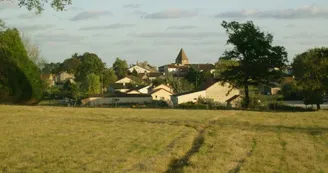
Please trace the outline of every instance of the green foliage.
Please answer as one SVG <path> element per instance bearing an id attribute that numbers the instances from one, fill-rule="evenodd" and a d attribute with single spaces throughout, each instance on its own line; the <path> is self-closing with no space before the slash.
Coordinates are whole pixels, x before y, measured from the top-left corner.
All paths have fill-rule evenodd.
<path id="1" fill-rule="evenodd" d="M 191 91 L 195 89 L 194 85 L 187 80 L 183 78 L 177 78 L 172 76 L 174 75 L 167 75 L 165 79 L 166 82 L 164 83 L 171 85 L 175 93 L 180 93 L 187 92 Z"/>
<path id="2" fill-rule="evenodd" d="M 75 58 L 73 54 L 72 58 L 71 58 L 64 60 L 64 61 L 61 65 L 61 70 L 63 71 L 67 71 L 68 73 L 75 74 L 78 68 L 81 63 L 80 59 L 76 57 Z"/>
<path id="3" fill-rule="evenodd" d="M 5 22 L 4 21 L 0 19 L 0 31 L 2 31 L 6 29 Z"/>
<path id="4" fill-rule="evenodd" d="M 86 52 L 80 58 L 81 63 L 80 64 L 76 70 L 75 76 L 77 81 L 83 81 L 88 75 L 93 73 L 94 74 L 98 76 L 101 76 L 105 69 L 105 65 L 99 57 L 95 54 Z"/>
<path id="5" fill-rule="evenodd" d="M 191 66 L 189 69 L 188 73 L 186 74 L 185 79 L 189 81 L 191 83 L 195 85 L 195 88 L 200 88 L 206 81 L 208 79 L 212 78 L 212 75 L 210 71 L 201 71 L 197 68 L 195 66 Z"/>
<path id="6" fill-rule="evenodd" d="M 42 71 L 43 74 L 56 74 L 60 72 L 61 70 L 61 63 L 45 63 L 44 66 L 41 71 Z"/>
<path id="7" fill-rule="evenodd" d="M 18 5 L 21 7 L 26 7 L 29 11 L 34 10 L 35 10 L 36 13 L 41 13 L 44 9 L 44 5 L 45 3 L 49 3 L 49 0 L 18 0 Z M 68 4 L 69 6 L 72 2 L 72 0 L 51 0 L 50 3 L 51 7 L 58 11 L 63 11 Z M 0 2 L 1 4 L 1 0 Z"/>
<path id="8" fill-rule="evenodd" d="M 115 83 L 116 80 L 117 82 L 117 76 L 115 75 L 115 71 L 111 68 L 107 69 L 106 68 L 103 74 L 103 83 L 105 87 L 107 87 L 111 84 Z"/>
<path id="9" fill-rule="evenodd" d="M 268 109 L 271 110 L 276 111 L 293 112 L 310 112 L 315 110 L 311 108 L 296 107 L 287 105 L 281 102 L 273 102 L 268 104 Z"/>
<path id="10" fill-rule="evenodd" d="M 15 29 L 9 29 L 0 32 L 0 96 L 0 102 L 5 103 L 33 104 L 37 103 L 41 99 L 43 95 L 43 83 L 40 77 L 40 73 L 38 67 L 28 58 L 27 53 L 22 42 L 19 32 Z"/>
<path id="11" fill-rule="evenodd" d="M 84 80 L 83 83 L 84 90 L 85 90 L 87 94 L 99 94 L 101 92 L 101 88 L 100 77 L 97 75 L 93 73 L 89 74 L 88 74 Z"/>
<path id="12" fill-rule="evenodd" d="M 249 85 L 254 85 L 267 84 L 274 79 L 277 79 L 281 75 L 280 71 L 273 70 L 271 69 L 283 67 L 287 61 L 287 53 L 284 47 L 280 46 L 272 46 L 273 36 L 262 31 L 257 27 L 255 26 L 253 22 L 249 21 L 245 23 L 239 23 L 234 21 L 229 23 L 223 20 L 222 25 L 229 37 L 227 41 L 227 45 L 233 45 L 233 50 L 225 51 L 221 59 L 237 61 L 238 65 L 227 66 L 226 70 L 220 73 L 220 79 L 231 84 L 236 87 L 244 87 L 245 97 L 245 108 L 247 108 L 249 104 L 249 93 L 248 89 Z"/>
<path id="13" fill-rule="evenodd" d="M 166 80 L 163 78 L 156 78 L 156 79 L 152 81 L 152 83 L 155 87 L 156 86 L 163 84 L 166 84 Z"/>
<path id="14" fill-rule="evenodd" d="M 138 77 L 138 73 L 135 69 L 133 70 L 131 75 L 137 77 Z"/>
<path id="15" fill-rule="evenodd" d="M 194 84 L 196 88 L 202 84 L 204 80 L 204 77 L 203 77 L 201 72 L 196 68 L 193 65 L 190 69 L 189 67 L 189 70 L 185 77 L 185 79 L 189 81 L 189 82 Z"/>
<path id="16" fill-rule="evenodd" d="M 225 76 L 223 76 L 225 71 L 229 70 L 231 68 L 235 68 L 239 66 L 239 61 L 233 60 L 228 60 L 221 58 L 223 59 L 219 59 L 217 63 L 215 65 L 216 69 L 214 73 L 215 73 L 215 77 L 218 78 L 222 78 Z"/>
<path id="17" fill-rule="evenodd" d="M 63 89 L 64 91 L 68 91 L 70 92 L 70 96 L 69 97 L 75 100 L 77 100 L 83 96 L 83 94 L 81 90 L 77 84 L 76 83 L 72 83 L 69 81 L 68 81 L 64 84 Z"/>
<path id="18" fill-rule="evenodd" d="M 128 65 L 126 61 L 124 60 L 122 60 L 118 57 L 117 57 L 115 62 L 113 64 L 113 68 L 115 72 L 117 77 L 120 79 L 126 76 L 127 74 Z"/>
<path id="19" fill-rule="evenodd" d="M 303 98 L 302 91 L 301 87 L 294 81 L 292 82 L 291 82 L 283 84 L 283 85 L 280 92 L 283 95 L 284 99 L 285 100 L 301 100 Z"/>
<path id="20" fill-rule="evenodd" d="M 302 87 L 302 91 L 304 95 L 304 99 L 306 104 L 316 104 L 318 109 L 320 109 L 320 106 L 323 102 L 323 97 L 325 93 L 328 89 L 328 48 L 314 48 L 316 49 L 311 49 L 301 54 L 297 55 L 294 59 L 292 66 L 294 75 L 298 85 Z"/>

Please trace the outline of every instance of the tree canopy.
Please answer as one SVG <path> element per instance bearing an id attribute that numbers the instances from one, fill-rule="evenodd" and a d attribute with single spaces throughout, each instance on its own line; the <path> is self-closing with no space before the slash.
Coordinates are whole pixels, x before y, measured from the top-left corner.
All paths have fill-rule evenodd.
<path id="1" fill-rule="evenodd" d="M 118 57 L 117 57 L 115 62 L 113 64 L 113 68 L 115 72 L 117 77 L 120 78 L 122 78 L 126 76 L 127 74 L 128 65 L 126 61 L 127 60 L 123 60 Z"/>
<path id="2" fill-rule="evenodd" d="M 105 69 L 105 63 L 102 62 L 102 61 L 96 54 L 87 52 L 80 57 L 81 64 L 77 67 L 76 71 L 75 76 L 78 82 L 84 80 L 88 74 L 94 73 L 96 75 L 101 76 Z"/>
<path id="3" fill-rule="evenodd" d="M 9 29 L 0 32 L 0 96 L 0 102 L 5 103 L 31 104 L 35 104 L 42 98 L 43 94 L 43 83 L 40 76 L 40 72 L 38 68 L 29 58 L 25 49 L 21 38 L 18 30 L 14 29 Z"/>
<path id="4" fill-rule="evenodd" d="M 323 97 L 325 93 L 328 89 L 328 48 L 314 48 L 316 49 L 311 49 L 301 54 L 297 55 L 294 59 L 292 64 L 293 70 L 294 75 L 298 85 L 302 88 L 305 104 L 316 104 L 318 109 L 320 109 L 320 106 L 323 102 Z"/>
<path id="5" fill-rule="evenodd" d="M 117 82 L 117 76 L 116 76 L 114 71 L 111 67 L 110 69 L 105 69 L 104 73 L 103 74 L 103 83 L 104 87 L 108 87 L 111 84 L 115 83 L 116 80 Z"/>
<path id="6" fill-rule="evenodd" d="M 273 35 L 261 31 L 259 27 L 255 26 L 253 22 L 249 21 L 245 23 L 239 23 L 235 21 L 229 23 L 223 20 L 222 26 L 226 31 L 228 35 L 227 44 L 234 47 L 230 50 L 225 51 L 220 59 L 237 61 L 239 64 L 230 66 L 218 77 L 222 80 L 231 84 L 235 87 L 244 87 L 245 103 L 244 107 L 247 108 L 249 104 L 249 90 L 248 92 L 249 85 L 255 85 L 266 84 L 279 76 L 280 72 L 274 69 L 283 67 L 287 61 L 287 53 L 284 47 L 280 46 L 272 46 L 273 39 Z"/>
<path id="7" fill-rule="evenodd" d="M 63 71 L 67 71 L 69 73 L 75 74 L 79 66 L 80 64 L 81 66 L 81 62 L 79 58 L 80 57 L 75 57 L 75 53 L 71 58 L 64 60 L 64 61 L 61 65 L 61 70 Z"/>
<path id="8" fill-rule="evenodd" d="M 45 74 L 49 74 L 53 73 L 51 74 L 56 74 L 60 72 L 61 70 L 61 63 L 57 62 L 59 63 L 55 63 L 51 62 L 52 63 L 45 63 L 42 69 L 42 73 Z"/>
<path id="9" fill-rule="evenodd" d="M 84 88 L 87 94 L 99 94 L 101 92 L 101 88 L 100 77 L 97 75 L 93 73 L 91 73 L 87 75 L 85 79 L 84 77 L 83 84 Z"/>
<path id="10" fill-rule="evenodd" d="M 62 11 L 66 8 L 65 7 L 72 4 L 72 0 L 17 0 L 19 8 L 20 7 L 25 7 L 29 10 L 35 10 L 36 13 L 41 13 L 44 9 L 44 5 L 49 3 L 53 9 L 57 10 L 58 11 Z M 12 1 L 10 0 L 0 0 L 0 4 L 1 2 L 2 1 Z"/>

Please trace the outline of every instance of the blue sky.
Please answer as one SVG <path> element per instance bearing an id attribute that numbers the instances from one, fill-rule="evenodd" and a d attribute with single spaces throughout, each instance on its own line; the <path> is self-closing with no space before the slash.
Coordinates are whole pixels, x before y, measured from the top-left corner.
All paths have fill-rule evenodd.
<path id="1" fill-rule="evenodd" d="M 50 62 L 61 62 L 76 52 L 80 54 L 87 52 L 94 52 L 110 66 L 117 56 L 126 59 L 130 65 L 138 61 L 147 61 L 156 66 L 174 62 L 180 48 L 184 49 L 191 63 L 214 63 L 228 46 L 225 45 L 227 36 L 220 24 L 224 20 L 228 21 L 235 20 L 242 22 L 251 20 L 262 29 L 273 34 L 275 39 L 274 44 L 285 46 L 289 54 L 290 61 L 296 54 L 314 47 L 328 46 L 328 0 L 322 0 L 234 0 L 225 1 L 221 0 L 170 0 L 162 1 L 140 0 L 122 0 L 118 1 L 110 0 L 73 0 L 73 4 L 63 12 L 57 12 L 47 6 L 42 14 L 37 16 L 24 8 L 18 8 L 16 4 L 12 4 L 8 2 L 0 2 L 0 18 L 4 20 L 8 26 L 17 28 L 24 33 L 29 35 L 39 46 L 43 56 Z"/>

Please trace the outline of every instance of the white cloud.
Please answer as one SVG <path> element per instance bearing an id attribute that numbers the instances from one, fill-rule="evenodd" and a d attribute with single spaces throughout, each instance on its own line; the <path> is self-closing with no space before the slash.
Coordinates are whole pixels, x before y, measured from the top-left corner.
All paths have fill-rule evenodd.
<path id="1" fill-rule="evenodd" d="M 95 26 L 83 27 L 79 29 L 81 30 L 95 30 L 110 29 L 117 29 L 129 27 L 134 26 L 134 24 L 122 24 L 116 23 L 118 24 L 113 24 L 101 26 Z"/>
<path id="2" fill-rule="evenodd" d="M 197 38 L 214 37 L 218 37 L 226 35 L 224 33 L 214 32 L 150 32 L 148 33 L 140 33 L 128 34 L 128 36 L 131 36 L 145 38 L 169 38 L 167 37 L 176 38 L 187 38 L 185 37 L 193 38 Z"/>
<path id="3" fill-rule="evenodd" d="M 125 8 L 135 8 L 133 9 L 138 8 L 140 7 L 140 4 L 126 4 L 122 6 Z"/>
<path id="4" fill-rule="evenodd" d="M 193 17 L 198 15 L 198 10 L 192 10 L 174 9 L 168 9 L 170 10 L 160 11 L 162 12 L 151 13 L 144 16 L 143 18 L 148 19 L 162 19 L 179 18 L 188 18 Z"/>
<path id="5" fill-rule="evenodd" d="M 171 26 L 166 29 L 171 30 L 183 30 L 194 29 L 199 28 L 197 26 L 193 25 L 183 25 L 181 26 Z"/>
<path id="6" fill-rule="evenodd" d="M 265 11 L 255 10 L 246 10 L 236 11 L 224 12 L 216 15 L 215 17 L 220 18 L 245 18 L 249 17 L 256 18 L 265 18 L 286 19 L 296 19 L 317 18 L 328 18 L 328 9 L 318 7 L 314 6 L 305 6 L 305 7 L 290 9 L 281 9 Z"/>
<path id="7" fill-rule="evenodd" d="M 16 26 L 18 29 L 24 31 L 24 32 L 29 31 L 36 31 L 49 29 L 54 27 L 56 25 L 48 24 L 37 24 L 33 25 L 26 25 Z"/>
<path id="8" fill-rule="evenodd" d="M 97 18 L 101 16 L 112 15 L 112 13 L 108 11 L 105 11 L 99 10 L 97 11 L 85 11 L 77 14 L 77 15 L 70 19 L 70 20 L 75 21 L 84 20 L 93 18 Z"/>

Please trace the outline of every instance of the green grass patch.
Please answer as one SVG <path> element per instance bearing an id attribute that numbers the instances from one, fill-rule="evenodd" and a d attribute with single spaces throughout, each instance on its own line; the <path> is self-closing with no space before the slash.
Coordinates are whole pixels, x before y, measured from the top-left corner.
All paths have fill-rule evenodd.
<path id="1" fill-rule="evenodd" d="M 279 113 L 240 111 L 184 110 L 129 109 L 89 108 L 7 106 L 0 106 L 0 172 L 150 172 L 211 172 L 215 173 L 260 172 L 328 172 L 328 111 L 294 113 Z"/>

